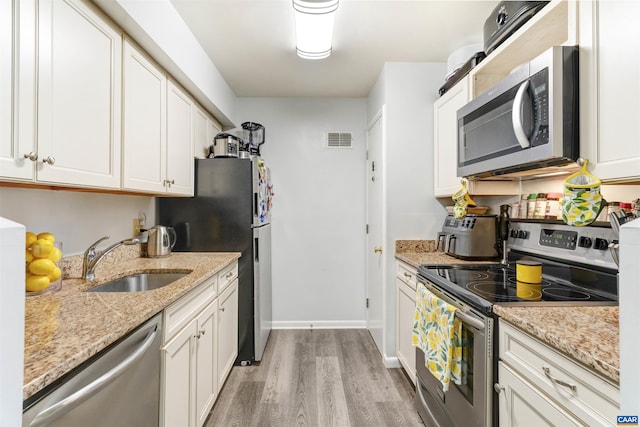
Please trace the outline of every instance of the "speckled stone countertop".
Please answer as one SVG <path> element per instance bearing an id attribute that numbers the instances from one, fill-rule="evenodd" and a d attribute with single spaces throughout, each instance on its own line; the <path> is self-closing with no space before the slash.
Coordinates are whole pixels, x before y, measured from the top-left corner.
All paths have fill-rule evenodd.
<path id="1" fill-rule="evenodd" d="M 611 306 L 601 307 L 506 307 L 494 304 L 493 311 L 501 318 L 562 352 L 616 383 L 619 383 L 619 308 Z"/>
<path id="2" fill-rule="evenodd" d="M 611 306 L 576 306 L 548 307 L 538 306 L 510 307 L 494 305 L 493 310 L 495 314 L 517 327 L 614 382 L 619 384 L 619 326 L 618 322 L 619 308 Z M 416 268 L 423 264 L 449 264 L 470 262 L 457 259 L 435 249 L 435 241 L 416 241 L 396 241 L 396 258 Z"/>
<path id="3" fill-rule="evenodd" d="M 456 258 L 436 249 L 436 242 L 433 240 L 397 240 L 395 256 L 398 260 L 405 262 L 415 268 L 419 268 L 420 265 L 428 264 L 443 264 L 486 263 L 487 261 L 467 261 Z M 488 261 L 495 262 L 497 261 Z"/>
<path id="4" fill-rule="evenodd" d="M 96 271 L 96 281 L 90 283 L 80 278 L 78 256 L 64 260 L 62 290 L 27 297 L 25 307 L 25 355 L 23 399 L 28 398 L 56 380 L 128 333 L 211 276 L 240 257 L 240 253 L 174 253 L 164 258 L 140 258 L 123 248 L 108 255 Z M 87 289 L 113 279 L 142 272 L 190 272 L 186 276 L 163 288 L 144 292 L 114 293 L 82 292 Z"/>

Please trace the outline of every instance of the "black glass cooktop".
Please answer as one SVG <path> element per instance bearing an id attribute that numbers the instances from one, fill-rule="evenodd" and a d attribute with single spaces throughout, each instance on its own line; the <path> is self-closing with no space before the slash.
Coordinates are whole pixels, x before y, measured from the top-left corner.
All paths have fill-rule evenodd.
<path id="1" fill-rule="evenodd" d="M 488 312 L 494 303 L 540 303 L 544 302 L 567 303 L 576 303 L 613 302 L 617 301 L 617 275 L 604 272 L 586 270 L 582 268 L 563 265 L 543 264 L 543 281 L 537 285 L 516 281 L 515 263 L 506 267 L 500 264 L 459 264 L 420 266 L 419 275 L 444 290 L 474 306 Z"/>

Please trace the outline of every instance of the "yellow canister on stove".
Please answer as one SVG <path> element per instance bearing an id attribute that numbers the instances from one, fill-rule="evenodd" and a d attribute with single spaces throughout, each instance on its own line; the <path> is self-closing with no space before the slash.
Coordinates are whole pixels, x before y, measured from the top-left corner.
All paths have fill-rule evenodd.
<path id="1" fill-rule="evenodd" d="M 541 283 L 542 279 L 542 265 L 540 262 L 531 260 L 520 260 L 516 262 L 516 280 L 521 282 L 530 283 Z"/>

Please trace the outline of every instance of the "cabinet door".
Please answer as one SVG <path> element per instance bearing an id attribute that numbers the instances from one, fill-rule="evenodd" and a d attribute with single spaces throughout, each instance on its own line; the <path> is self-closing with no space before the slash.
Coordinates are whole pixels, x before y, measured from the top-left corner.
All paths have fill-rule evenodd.
<path id="1" fill-rule="evenodd" d="M 640 57 L 633 53 L 640 51 L 640 2 L 614 0 L 595 2 L 578 2 L 579 11 L 580 79 L 580 124 L 581 156 L 589 160 L 593 174 L 604 180 L 638 180 L 640 176 L 640 128 L 637 124 L 640 107 Z"/>
<path id="2" fill-rule="evenodd" d="M 123 62 L 123 189 L 146 191 L 160 193 L 166 191 L 163 181 L 166 171 L 166 77 L 163 71 L 146 57 L 143 53 L 128 40 L 125 40 Z"/>
<path id="3" fill-rule="evenodd" d="M 34 159 L 37 154 L 35 146 L 35 80 L 36 13 L 34 0 L 5 0 L 0 3 L 0 178 L 8 178 L 33 181 L 35 160 L 30 160 L 29 155 Z"/>
<path id="4" fill-rule="evenodd" d="M 450 196 L 460 188 L 460 179 L 457 175 L 457 110 L 468 102 L 468 79 L 464 78 L 434 103 L 434 193 L 435 197 Z"/>
<path id="5" fill-rule="evenodd" d="M 97 187 L 120 188 L 121 106 L 121 67 L 122 39 L 121 34 L 87 3 L 79 0 L 40 0 L 39 4 L 38 27 L 39 32 L 38 55 L 38 164 L 36 175 L 38 181 Z"/>
<path id="6" fill-rule="evenodd" d="M 498 395 L 499 401 L 499 423 L 500 427 L 534 426 L 538 427 L 549 426 L 582 426 L 586 425 L 549 399 L 546 395 L 541 393 L 502 362 L 498 364 L 499 385 L 503 388 Z"/>
<path id="7" fill-rule="evenodd" d="M 194 141 L 194 156 L 197 158 L 205 158 L 207 157 L 209 145 L 208 140 L 208 123 L 209 119 L 207 113 L 197 105 L 194 105 L 193 111 Z"/>
<path id="8" fill-rule="evenodd" d="M 219 133 L 221 132 L 221 126 L 214 119 L 210 118 L 208 120 L 207 126 L 208 124 L 207 131 L 207 147 L 211 146 L 213 144 L 215 136 Z"/>
<path id="9" fill-rule="evenodd" d="M 221 388 L 233 365 L 237 356 L 238 342 L 238 281 L 236 278 L 229 287 L 220 295 L 219 300 L 218 343 L 218 386 Z"/>
<path id="10" fill-rule="evenodd" d="M 199 427 L 203 425 L 214 403 L 218 393 L 217 358 L 217 345 L 216 341 L 218 312 L 218 301 L 216 300 L 211 303 L 198 315 L 197 320 L 198 330 L 196 344 L 196 401 L 197 427 Z"/>
<path id="11" fill-rule="evenodd" d="M 168 81 L 167 98 L 167 172 L 166 176 L 168 193 L 186 195 L 193 195 L 193 171 L 194 167 L 192 114 L 193 102 L 187 93 L 170 81 Z"/>
<path id="12" fill-rule="evenodd" d="M 416 366 L 415 348 L 412 344 L 412 333 L 414 321 L 415 303 L 415 290 L 413 290 L 401 280 L 396 278 L 397 300 L 397 325 L 396 336 L 397 344 L 396 348 L 397 356 L 412 382 L 415 384 Z"/>
<path id="13" fill-rule="evenodd" d="M 162 366 L 161 425 L 166 427 L 183 426 L 195 426 L 196 419 L 195 412 L 195 378 L 196 374 L 195 355 L 195 338 L 198 332 L 197 321 L 194 319 L 162 347 Z"/>

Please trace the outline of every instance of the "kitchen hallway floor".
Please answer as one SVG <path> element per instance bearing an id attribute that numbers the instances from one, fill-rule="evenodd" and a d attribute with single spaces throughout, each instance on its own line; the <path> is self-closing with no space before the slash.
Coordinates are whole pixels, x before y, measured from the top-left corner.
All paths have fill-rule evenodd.
<path id="1" fill-rule="evenodd" d="M 237 366 L 233 368 L 206 423 L 205 427 L 224 426 L 276 426 L 280 427 L 297 426 L 339 427 L 358 426 L 423 426 L 414 406 L 414 388 L 401 369 L 387 369 L 383 366 L 382 359 L 368 331 L 364 329 L 342 330 L 272 330 L 261 364 L 245 367 Z"/>

